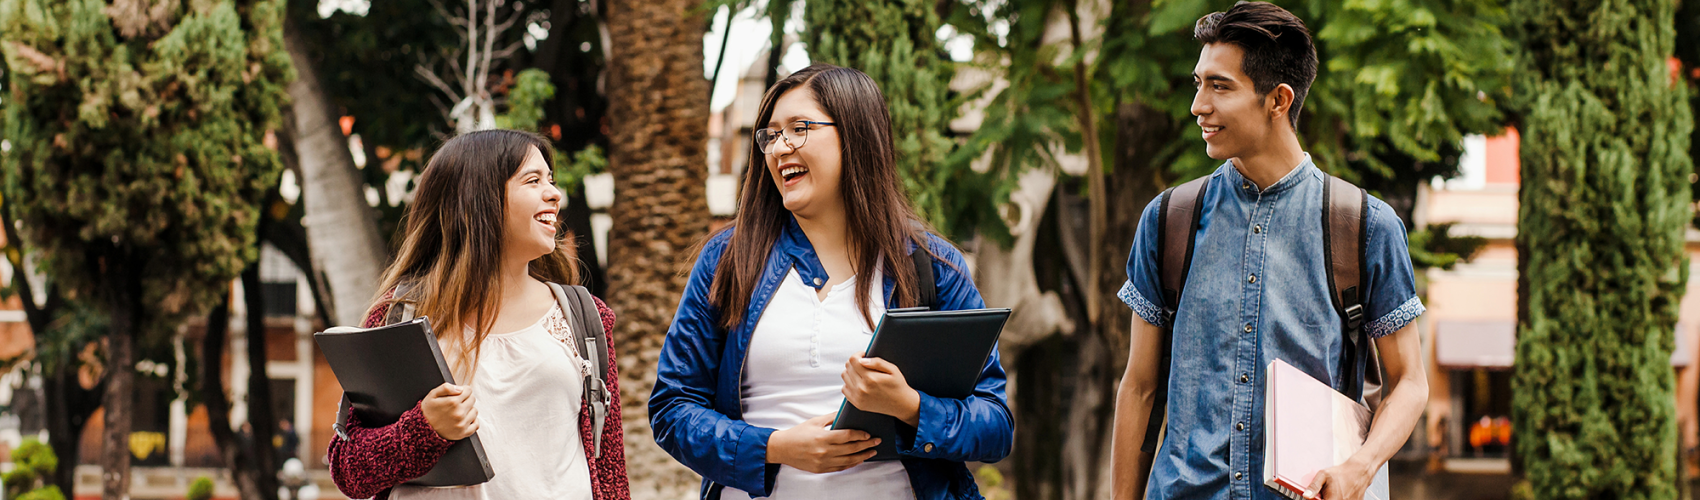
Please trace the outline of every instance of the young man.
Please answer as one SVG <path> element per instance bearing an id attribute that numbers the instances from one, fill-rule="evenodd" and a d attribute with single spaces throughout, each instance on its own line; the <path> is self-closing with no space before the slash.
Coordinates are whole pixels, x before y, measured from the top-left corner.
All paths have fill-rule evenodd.
<path id="1" fill-rule="evenodd" d="M 1190 499 L 1279 499 L 1281 494 L 1263 485 L 1265 368 L 1277 358 L 1338 389 L 1348 381 L 1362 384 L 1364 362 L 1342 370 L 1345 326 L 1331 299 L 1322 214 L 1326 176 L 1302 149 L 1295 131 L 1303 100 L 1316 74 L 1317 59 L 1307 27 L 1294 15 L 1266 2 L 1245 2 L 1198 20 L 1194 34 L 1203 47 L 1193 74 L 1197 91 L 1192 106 L 1211 158 L 1227 161 L 1207 179 L 1206 193 L 1195 203 L 1200 214 L 1190 269 L 1176 304 L 1168 304 L 1160 281 L 1159 200 L 1145 208 L 1128 263 L 1128 280 L 1118 295 L 1134 312 L 1128 365 L 1118 391 L 1112 453 L 1115 498 Z M 1428 393 L 1414 321 L 1425 309 L 1415 294 L 1403 223 L 1380 199 L 1369 198 L 1364 210 L 1361 289 L 1367 291 L 1359 333 L 1373 340 L 1387 378 L 1366 445 L 1346 462 L 1318 473 L 1309 490 L 1326 499 L 1360 499 L 1377 471 L 1407 439 L 1425 405 Z M 1162 329 L 1173 325 L 1164 437 L 1154 456 L 1141 452 L 1159 381 L 1158 365 L 1163 358 Z M 1369 357 L 1368 341 L 1358 340 L 1355 360 Z"/>

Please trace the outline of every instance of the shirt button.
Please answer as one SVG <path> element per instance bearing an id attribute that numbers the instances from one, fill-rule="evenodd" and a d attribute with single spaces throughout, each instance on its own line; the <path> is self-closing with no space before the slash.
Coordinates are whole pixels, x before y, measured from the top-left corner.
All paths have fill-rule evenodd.
<path id="1" fill-rule="evenodd" d="M 1248 283 L 1250 283 L 1255 284 L 1257 281 L 1257 277 L 1254 275 L 1249 275 L 1248 278 Z"/>
<path id="2" fill-rule="evenodd" d="M 1250 333 L 1254 331 L 1254 327 L 1253 325 L 1249 323 L 1245 325 L 1243 329 L 1245 333 Z"/>
<path id="3" fill-rule="evenodd" d="M 1254 225 L 1254 234 L 1260 234 L 1261 232 L 1261 226 L 1260 224 L 1258 225 Z"/>
<path id="4" fill-rule="evenodd" d="M 923 452 L 927 452 L 929 453 L 933 451 L 934 450 L 934 446 L 932 443 L 928 443 L 923 446 Z"/>
<path id="5" fill-rule="evenodd" d="M 1243 183 L 1242 186 L 1243 189 L 1249 190 L 1252 188 L 1251 184 L 1247 183 Z"/>
<path id="6" fill-rule="evenodd" d="M 1236 423 L 1236 427 L 1235 425 L 1237 431 L 1243 431 L 1244 429 L 1244 424 L 1242 423 Z"/>
<path id="7" fill-rule="evenodd" d="M 1240 481 L 1243 477 L 1243 473 L 1239 472 L 1235 472 L 1235 479 Z"/>
<path id="8" fill-rule="evenodd" d="M 1244 374 L 1242 374 L 1240 378 L 1240 383 L 1248 383 L 1249 381 L 1249 376 Z"/>
<path id="9" fill-rule="evenodd" d="M 824 283 L 822 279 L 817 277 L 813 279 L 813 284 L 816 286 L 820 286 Z"/>

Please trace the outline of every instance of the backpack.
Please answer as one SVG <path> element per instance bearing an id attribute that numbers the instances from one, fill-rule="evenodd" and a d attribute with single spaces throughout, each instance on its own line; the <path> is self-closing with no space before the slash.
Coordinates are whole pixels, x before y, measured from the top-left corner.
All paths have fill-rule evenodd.
<path id="1" fill-rule="evenodd" d="M 593 442 L 591 449 L 591 457 L 600 458 L 600 443 L 609 405 L 612 397 L 601 375 L 607 372 L 610 361 L 605 347 L 608 342 L 595 301 L 585 287 L 576 285 L 564 286 L 552 282 L 547 283 L 554 295 L 557 303 L 564 313 L 570 311 L 580 324 L 572 330 L 575 343 L 580 352 L 591 366 L 585 372 L 583 397 L 585 403 L 592 409 Z M 416 300 L 400 299 L 386 312 L 384 324 L 388 325 L 412 320 L 415 315 Z M 340 439 L 348 439 L 345 433 L 347 414 L 350 410 L 349 400 L 344 396 L 334 427 Z M 394 296 L 405 297 L 408 286 L 404 284 L 397 287 Z"/>
<path id="2" fill-rule="evenodd" d="M 1354 399 L 1364 397 L 1373 411 L 1379 403 L 1381 382 L 1379 362 L 1363 331 L 1367 291 L 1361 288 L 1367 220 L 1368 193 L 1345 180 L 1329 175 L 1325 181 L 1323 191 L 1322 220 L 1325 263 L 1331 300 L 1342 321 L 1343 342 L 1339 369 L 1343 379 L 1340 392 Z M 1157 365 L 1158 377 L 1142 448 L 1145 453 L 1155 453 L 1160 432 L 1165 426 L 1175 314 L 1191 267 L 1195 242 L 1201 216 L 1198 203 L 1204 196 L 1210 177 L 1203 177 L 1166 190 L 1161 196 L 1158 223 L 1159 278 L 1164 306 L 1162 313 L 1166 326 L 1161 329 L 1161 359 Z M 1368 344 L 1370 349 L 1362 381 L 1354 377 L 1360 343 Z"/>

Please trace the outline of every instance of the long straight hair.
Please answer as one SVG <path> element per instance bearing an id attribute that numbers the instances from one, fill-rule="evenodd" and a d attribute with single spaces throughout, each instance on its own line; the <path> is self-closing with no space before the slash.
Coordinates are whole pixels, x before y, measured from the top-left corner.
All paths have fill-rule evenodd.
<path id="1" fill-rule="evenodd" d="M 507 183 L 535 147 L 553 170 L 553 150 L 548 140 L 534 134 L 509 130 L 490 130 L 464 134 L 446 141 L 428 161 L 404 217 L 404 234 L 395 260 L 385 271 L 372 310 L 404 301 L 416 303 L 418 315 L 430 317 L 437 338 L 450 337 L 463 356 L 454 366 L 458 381 L 469 383 L 482 343 L 493 327 L 504 282 L 500 269 L 504 248 Z M 564 284 L 578 284 L 575 239 L 558 221 L 555 250 L 528 263 L 528 273 L 536 279 Z M 404 296 L 391 296 L 390 292 L 403 283 L 408 286 Z M 470 340 L 462 333 L 469 328 L 474 332 Z"/>
<path id="2" fill-rule="evenodd" d="M 928 244 L 927 225 L 917 217 L 897 178 L 890 117 L 885 100 L 875 81 L 861 71 L 827 64 L 814 64 L 782 79 L 766 92 L 757 114 L 756 127 L 764 127 L 771 119 L 778 98 L 795 88 L 807 88 L 831 121 L 840 137 L 841 171 L 840 193 L 844 201 L 848 238 L 857 279 L 855 301 L 869 327 L 875 326 L 867 303 L 873 283 L 871 270 L 884 261 L 884 273 L 895 280 L 894 298 L 902 308 L 918 304 L 917 276 L 909 260 L 908 244 L 918 244 L 918 251 L 932 252 Z M 718 264 L 710 292 L 710 302 L 720 309 L 722 326 L 731 330 L 744 320 L 744 314 L 759 281 L 772 248 L 793 215 L 785 206 L 766 164 L 766 156 L 751 139 L 749 146 L 749 162 L 741 191 L 739 211 L 734 223 L 721 231 L 735 230 Z"/>

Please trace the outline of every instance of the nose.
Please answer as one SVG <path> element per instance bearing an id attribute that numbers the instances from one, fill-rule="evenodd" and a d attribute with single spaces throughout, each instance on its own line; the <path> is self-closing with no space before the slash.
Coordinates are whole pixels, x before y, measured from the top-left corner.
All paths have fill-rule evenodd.
<path id="1" fill-rule="evenodd" d="M 769 155 L 776 159 L 781 158 L 787 155 L 792 154 L 795 150 L 788 138 L 782 136 L 775 139 L 771 145 Z"/>
<path id="2" fill-rule="evenodd" d="M 544 192 L 544 201 L 550 203 L 555 204 L 558 208 L 563 196 L 563 194 L 558 186 L 554 184 L 550 184 Z"/>
<path id="3" fill-rule="evenodd" d="M 1195 96 L 1191 104 L 1190 109 L 1191 114 L 1195 116 L 1203 116 L 1213 112 L 1213 107 L 1206 101 L 1206 97 L 1202 89 L 1195 92 Z"/>

